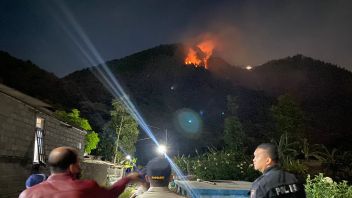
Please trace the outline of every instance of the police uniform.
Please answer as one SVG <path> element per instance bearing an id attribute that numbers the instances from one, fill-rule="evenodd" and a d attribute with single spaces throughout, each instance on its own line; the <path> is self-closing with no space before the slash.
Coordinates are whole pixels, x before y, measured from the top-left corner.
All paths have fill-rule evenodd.
<path id="1" fill-rule="evenodd" d="M 253 182 L 252 187 L 250 193 L 250 198 L 271 198 L 275 197 L 280 198 L 304 198 L 306 197 L 303 184 L 300 184 L 294 175 L 287 172 L 283 171 L 276 165 L 268 168 L 264 171 L 263 175 L 258 178 Z"/>

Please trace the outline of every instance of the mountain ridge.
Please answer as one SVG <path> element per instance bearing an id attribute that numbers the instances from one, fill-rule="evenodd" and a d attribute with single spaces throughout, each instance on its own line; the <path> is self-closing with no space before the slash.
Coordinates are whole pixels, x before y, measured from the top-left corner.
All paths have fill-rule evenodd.
<path id="1" fill-rule="evenodd" d="M 269 61 L 250 70 L 230 65 L 219 57 L 212 57 L 209 61 L 209 70 L 202 68 L 197 68 L 184 64 L 184 46 L 179 45 L 162 45 L 133 54 L 124 58 L 107 61 L 106 64 L 117 78 L 142 114 L 151 125 L 170 129 L 170 141 L 183 142 L 176 149 L 190 150 L 211 145 L 218 146 L 222 145 L 223 120 L 226 115 L 226 95 L 232 95 L 238 97 L 239 109 L 239 118 L 243 125 L 248 136 L 264 141 L 266 133 L 272 129 L 270 125 L 270 106 L 275 104 L 277 96 L 288 93 L 294 96 L 308 115 L 312 126 L 309 132 L 310 139 L 333 146 L 340 142 L 352 136 L 352 128 L 347 124 L 352 121 L 352 103 L 348 100 L 352 95 L 352 73 L 333 64 L 327 63 L 300 55 L 291 56 L 281 59 Z M 66 98 L 63 106 L 78 107 L 84 116 L 90 119 L 95 127 L 101 129 L 109 118 L 112 96 L 94 76 L 91 71 L 99 65 L 74 72 L 58 80 Z M 191 109 L 200 115 L 203 121 L 202 135 L 190 137 L 182 132 L 177 132 L 177 127 L 173 126 L 176 111 L 184 108 Z M 26 93 L 27 90 L 19 86 L 15 88 Z M 0 56 L 1 69 L 5 63 Z M 30 96 L 37 92 L 28 92 Z M 32 95 L 39 98 L 43 96 Z M 19 65 L 26 63 L 22 61 Z M 157 132 L 160 136 L 161 132 Z"/>

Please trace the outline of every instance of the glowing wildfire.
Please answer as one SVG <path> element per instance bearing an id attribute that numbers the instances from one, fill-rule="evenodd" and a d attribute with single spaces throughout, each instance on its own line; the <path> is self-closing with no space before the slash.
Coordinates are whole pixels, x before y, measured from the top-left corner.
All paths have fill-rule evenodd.
<path id="1" fill-rule="evenodd" d="M 187 56 L 185 60 L 185 64 L 190 65 L 192 64 L 193 65 L 196 67 L 205 67 L 207 70 L 208 66 L 208 60 L 212 54 L 215 47 L 215 42 L 212 40 L 205 40 L 196 45 L 196 47 L 190 48 L 189 48 Z"/>

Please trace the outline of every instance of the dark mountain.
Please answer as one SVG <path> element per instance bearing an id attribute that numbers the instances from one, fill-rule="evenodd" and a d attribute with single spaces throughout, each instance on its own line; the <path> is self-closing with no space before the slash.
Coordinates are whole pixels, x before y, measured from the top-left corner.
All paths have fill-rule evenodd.
<path id="1" fill-rule="evenodd" d="M 178 142 L 178 145 L 173 146 L 174 152 L 194 151 L 195 148 L 201 149 L 212 145 L 219 146 L 222 142 L 223 121 L 226 111 L 226 96 L 232 94 L 240 93 L 245 96 L 252 94 L 253 91 L 248 90 L 245 92 L 243 88 L 232 86 L 231 82 L 215 75 L 211 72 L 203 68 L 197 68 L 184 64 L 183 46 L 179 45 L 164 45 L 152 49 L 146 50 L 136 54 L 117 60 L 106 62 L 114 76 L 116 77 L 148 123 L 153 126 L 157 126 L 161 130 L 156 130 L 152 128 L 160 139 L 165 140 L 164 128 L 168 130 L 168 138 L 169 142 Z M 78 105 L 84 114 L 95 120 L 95 125 L 101 127 L 105 122 L 108 117 L 109 111 L 111 105 L 112 95 L 107 91 L 103 87 L 89 70 L 83 70 L 71 74 L 63 79 L 66 85 L 67 90 L 72 94 L 72 98 L 78 95 L 80 99 Z M 176 113 L 186 109 L 190 109 L 194 111 L 197 116 L 200 116 L 203 124 L 202 132 L 191 135 L 186 133 L 175 123 Z"/>
<path id="2" fill-rule="evenodd" d="M 348 146 L 349 142 L 345 140 L 352 138 L 352 126 L 348 123 L 352 123 L 352 100 L 349 99 L 352 97 L 352 73 L 335 65 L 316 60 L 300 55 L 294 56 L 283 59 L 271 61 L 254 69 L 249 85 L 252 89 L 261 90 L 270 95 L 275 97 L 284 93 L 288 93 L 294 96 L 301 104 L 308 117 L 311 129 L 310 130 L 311 139 L 320 141 L 322 143 L 333 146 Z"/>
<path id="3" fill-rule="evenodd" d="M 6 52 L 0 51 L 0 82 L 6 85 L 17 89 L 27 94 L 40 99 L 59 108 L 69 105 L 68 104 L 66 93 L 59 78 L 55 76 L 55 75 L 44 70 L 29 61 L 23 61 L 15 58 L 10 55 Z"/>
<path id="4" fill-rule="evenodd" d="M 158 139 L 164 140 L 166 128 L 168 132 L 168 140 L 172 146 L 174 152 L 193 152 L 195 148 L 202 149 L 212 145 L 221 147 L 223 142 L 223 121 L 226 116 L 226 95 L 236 96 L 239 107 L 238 115 L 246 133 L 251 138 L 253 145 L 261 141 L 268 141 L 266 135 L 272 128 L 272 122 L 270 114 L 270 106 L 276 103 L 277 96 L 288 93 L 293 96 L 301 105 L 308 118 L 308 135 L 313 142 L 329 144 L 333 146 L 349 146 L 346 138 L 351 138 L 352 128 L 349 124 L 352 120 L 352 102 L 348 99 L 352 98 L 352 73 L 334 65 L 298 55 L 268 62 L 251 70 L 247 70 L 230 65 L 220 58 L 216 57 L 211 58 L 209 62 L 209 69 L 197 68 L 184 64 L 184 47 L 180 45 L 163 45 L 116 60 L 108 61 L 106 64 L 128 95 L 148 124 L 155 126 L 160 129 L 152 128 Z M 109 118 L 109 113 L 113 96 L 92 73 L 98 66 L 74 72 L 60 80 L 53 75 L 41 70 L 31 63 L 18 60 L 2 52 L 0 59 L 2 82 L 6 84 L 38 98 L 42 98 L 71 107 L 78 107 L 84 116 L 89 118 L 96 131 L 100 131 Z M 184 132 L 175 120 L 179 112 L 192 109 L 194 113 L 203 123 L 201 133 L 191 134 Z M 139 145 L 139 153 L 152 153 L 148 147 L 149 143 L 141 141 Z M 142 131 L 141 138 L 146 135 Z M 19 75 L 20 70 L 25 73 Z M 35 69 L 37 72 L 28 72 Z"/>
<path id="5" fill-rule="evenodd" d="M 352 100 L 349 99 L 352 97 L 352 73 L 335 65 L 317 60 L 301 55 L 270 61 L 253 69 L 248 71 L 240 70 L 230 67 L 223 68 L 219 75 L 231 80 L 234 85 L 239 85 L 251 90 L 259 91 L 269 98 L 276 98 L 283 94 L 288 94 L 294 97 L 300 104 L 307 116 L 308 128 L 308 136 L 313 142 L 326 144 L 332 147 L 350 147 L 349 142 L 345 139 L 351 139 L 352 135 L 352 126 L 348 123 L 352 123 Z"/>

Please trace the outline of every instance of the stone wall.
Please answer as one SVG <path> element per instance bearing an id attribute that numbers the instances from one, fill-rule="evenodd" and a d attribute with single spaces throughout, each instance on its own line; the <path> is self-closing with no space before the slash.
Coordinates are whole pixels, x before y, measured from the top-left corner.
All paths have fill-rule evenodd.
<path id="1" fill-rule="evenodd" d="M 121 166 L 119 166 L 110 162 L 102 161 L 100 160 L 84 159 L 82 163 L 81 162 L 82 172 L 82 179 L 92 179 L 96 181 L 99 185 L 104 186 L 110 186 L 120 179 L 124 174 L 125 169 Z"/>
<path id="2" fill-rule="evenodd" d="M 108 164 L 94 162 L 93 160 L 86 160 L 81 163 L 82 173 L 82 179 L 91 179 L 95 180 L 98 184 L 102 186 L 106 186 L 107 184 L 107 170 L 109 166 Z"/>
<path id="3" fill-rule="evenodd" d="M 33 157 L 35 131 L 36 117 L 39 116 L 45 119 L 44 126 L 44 137 L 45 153 L 47 156 L 53 148 L 60 146 L 69 146 L 78 148 L 83 156 L 84 148 L 84 137 L 86 132 L 73 127 L 62 122 L 56 119 L 50 115 L 29 105 L 25 101 L 21 101 L 0 91 L 0 197 L 18 197 L 19 193 L 25 189 L 25 180 L 30 174 Z M 48 169 L 43 167 L 42 172 L 48 173 Z"/>

